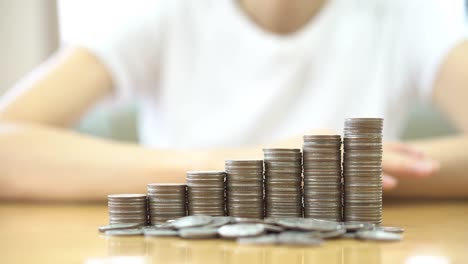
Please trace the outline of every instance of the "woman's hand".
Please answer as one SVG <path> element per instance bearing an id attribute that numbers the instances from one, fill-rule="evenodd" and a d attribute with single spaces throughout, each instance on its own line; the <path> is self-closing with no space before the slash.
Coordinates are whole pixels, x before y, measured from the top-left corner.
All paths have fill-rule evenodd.
<path id="1" fill-rule="evenodd" d="M 383 168 L 383 185 L 384 189 L 391 189 L 397 186 L 399 178 L 424 178 L 432 176 L 439 171 L 440 165 L 438 161 L 433 160 L 426 156 L 424 152 L 409 144 L 392 142 L 392 143 L 384 143 L 383 160 L 382 164 Z"/>

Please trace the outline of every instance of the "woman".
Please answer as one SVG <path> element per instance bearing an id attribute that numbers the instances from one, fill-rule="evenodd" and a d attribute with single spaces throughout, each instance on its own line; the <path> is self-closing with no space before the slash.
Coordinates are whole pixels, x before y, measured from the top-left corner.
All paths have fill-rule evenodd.
<path id="1" fill-rule="evenodd" d="M 345 117 L 378 116 L 385 118 L 385 138 L 391 142 L 397 139 L 406 118 L 409 106 L 417 100 L 432 101 L 449 116 L 463 133 L 468 132 L 468 122 L 464 114 L 468 109 L 468 45 L 462 1 L 328 0 L 206 0 L 202 1 L 172 0 L 158 0 L 142 14 L 137 12 L 111 35 L 84 42 L 55 56 L 19 83 L 2 99 L 0 114 L 2 128 L 0 138 L 1 172 L 0 197 L 8 199 L 31 199 L 90 200 L 103 199 L 107 193 L 143 191 L 148 182 L 184 182 L 185 171 L 195 169 L 222 169 L 224 159 L 261 157 L 261 145 L 300 147 L 300 135 L 325 129 L 339 134 Z M 467 197 L 468 178 L 465 173 L 468 156 L 462 151 L 468 142 L 466 135 L 411 144 L 387 143 L 384 153 L 384 186 L 393 196 L 440 197 Z M 65 128 L 91 106 L 110 93 L 120 100 L 137 99 L 141 105 L 139 120 L 142 146 L 99 139 L 69 131 Z"/>

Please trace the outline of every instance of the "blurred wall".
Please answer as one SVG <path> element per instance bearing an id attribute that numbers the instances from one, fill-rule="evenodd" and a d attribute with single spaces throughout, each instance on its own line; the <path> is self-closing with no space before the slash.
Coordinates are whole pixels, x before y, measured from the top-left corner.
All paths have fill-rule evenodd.
<path id="1" fill-rule="evenodd" d="M 0 0 L 0 93 L 2 93 L 11 86 L 22 76 L 40 63 L 58 48 L 59 43 L 57 9 L 56 0 Z"/>

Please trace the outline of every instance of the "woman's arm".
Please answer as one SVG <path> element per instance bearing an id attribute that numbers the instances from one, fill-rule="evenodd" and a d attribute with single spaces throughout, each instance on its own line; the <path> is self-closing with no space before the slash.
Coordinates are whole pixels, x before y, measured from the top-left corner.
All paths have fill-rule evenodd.
<path id="1" fill-rule="evenodd" d="M 208 151 L 180 151 L 148 149 L 134 144 L 126 144 L 79 134 L 65 129 L 66 125 L 71 123 L 90 106 L 106 94 L 111 92 L 112 84 L 109 72 L 92 54 L 82 49 L 72 49 L 56 55 L 13 88 L 0 101 L 0 199 L 33 200 L 67 200 L 80 201 L 105 199 L 107 194 L 118 192 L 145 192 L 146 184 L 152 182 L 183 182 L 185 178 L 185 171 L 193 169 L 223 169 L 225 158 L 239 158 L 261 157 L 261 149 L 216 150 Z"/>
<path id="2" fill-rule="evenodd" d="M 142 147 L 137 145 L 117 142 L 100 139 L 57 128 L 42 125 L 26 124 L 11 124 L 3 123 L 0 127 L 0 159 L 2 164 L 0 168 L 0 199 L 31 200 L 44 200 L 79 201 L 102 200 L 110 193 L 146 192 L 146 184 L 153 182 L 185 182 L 185 171 L 190 170 L 224 170 L 224 160 L 231 158 L 261 158 L 261 149 L 257 148 L 253 149 L 194 151 L 157 150 Z"/>

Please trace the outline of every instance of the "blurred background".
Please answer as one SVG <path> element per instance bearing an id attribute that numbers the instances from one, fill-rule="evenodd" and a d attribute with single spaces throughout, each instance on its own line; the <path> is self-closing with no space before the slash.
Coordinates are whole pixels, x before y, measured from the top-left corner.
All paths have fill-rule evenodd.
<path id="1" fill-rule="evenodd" d="M 82 0 L 78 1 L 62 0 L 0 0 L 0 95 L 13 85 L 16 81 L 43 61 L 62 45 L 66 45 L 82 38 L 90 38 L 96 36 L 113 26 L 118 18 L 124 15 L 126 10 L 145 4 L 150 0 L 115 1 L 109 0 Z M 89 134 L 121 140 L 130 141 L 138 141 L 136 126 L 136 112 L 139 106 L 134 103 L 124 105 L 99 105 L 77 124 L 76 129 Z M 412 111 L 412 117 L 407 125 L 403 138 L 408 139 L 445 135 L 457 132 L 443 116 L 439 111 L 428 106 L 415 105 Z"/>

